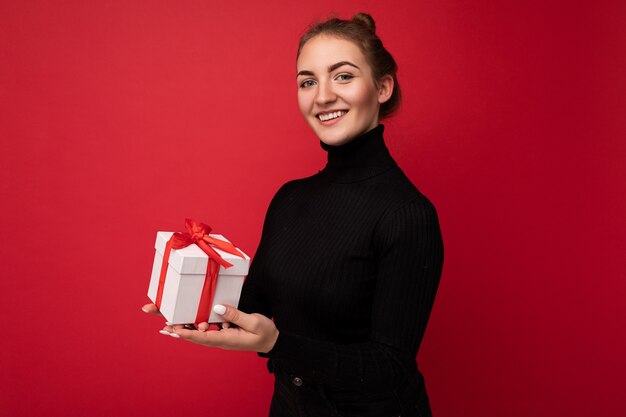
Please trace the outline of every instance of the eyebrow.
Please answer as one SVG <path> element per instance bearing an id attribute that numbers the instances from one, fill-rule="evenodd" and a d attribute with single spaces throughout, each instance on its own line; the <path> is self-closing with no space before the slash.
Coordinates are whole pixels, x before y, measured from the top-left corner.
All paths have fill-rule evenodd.
<path id="1" fill-rule="evenodd" d="M 340 61 L 328 67 L 328 71 L 329 73 L 345 65 L 348 65 L 360 70 L 360 68 L 356 65 L 348 61 Z M 312 76 L 315 74 L 311 71 L 307 70 L 302 70 L 297 73 L 297 77 L 302 76 Z"/>

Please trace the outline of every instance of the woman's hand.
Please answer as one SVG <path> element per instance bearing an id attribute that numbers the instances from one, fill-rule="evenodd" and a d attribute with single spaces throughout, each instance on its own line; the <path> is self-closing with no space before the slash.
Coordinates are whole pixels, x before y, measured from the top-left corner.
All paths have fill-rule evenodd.
<path id="1" fill-rule="evenodd" d="M 230 327 L 226 322 L 221 330 L 209 330 L 209 323 L 200 323 L 197 329 L 190 329 L 188 325 L 166 325 L 161 332 L 166 333 L 173 337 L 187 340 L 198 344 L 230 350 L 241 350 L 267 353 L 273 348 L 278 336 L 279 332 L 271 319 L 257 313 L 249 314 L 244 313 L 231 306 L 216 305 L 213 310 L 230 322 L 239 327 Z M 147 304 L 141 309 L 146 313 L 160 314 L 154 304 Z"/>
<path id="2" fill-rule="evenodd" d="M 148 313 L 157 315 L 162 316 L 157 307 L 155 304 L 150 303 L 143 306 L 142 309 L 145 313 Z"/>

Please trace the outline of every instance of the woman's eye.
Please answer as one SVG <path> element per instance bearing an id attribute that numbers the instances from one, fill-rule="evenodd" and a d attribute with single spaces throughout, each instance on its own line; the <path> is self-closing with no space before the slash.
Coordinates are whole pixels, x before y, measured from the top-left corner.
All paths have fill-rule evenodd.
<path id="1" fill-rule="evenodd" d="M 345 81 L 349 80 L 353 78 L 353 75 L 349 74 L 339 74 L 336 78 L 336 79 L 341 81 Z"/>
<path id="2" fill-rule="evenodd" d="M 300 85 L 301 88 L 306 88 L 310 87 L 314 85 L 314 81 L 312 80 L 304 80 Z"/>

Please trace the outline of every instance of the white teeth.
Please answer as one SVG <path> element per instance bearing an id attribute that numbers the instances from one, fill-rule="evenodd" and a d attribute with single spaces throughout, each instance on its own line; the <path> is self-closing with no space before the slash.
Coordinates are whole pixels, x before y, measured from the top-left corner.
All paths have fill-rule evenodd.
<path id="1" fill-rule="evenodd" d="M 338 111 L 334 112 L 326 114 L 321 114 L 318 116 L 320 120 L 325 121 L 326 121 L 337 118 L 344 115 L 347 112 L 343 111 Z"/>

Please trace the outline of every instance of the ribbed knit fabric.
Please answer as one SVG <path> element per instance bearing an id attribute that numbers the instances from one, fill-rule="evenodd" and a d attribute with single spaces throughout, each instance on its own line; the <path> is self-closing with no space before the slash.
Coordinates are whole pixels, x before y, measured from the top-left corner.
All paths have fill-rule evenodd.
<path id="1" fill-rule="evenodd" d="M 274 349 L 266 355 L 282 369 L 320 383 L 348 389 L 390 390 L 418 372 L 415 359 L 433 304 L 443 264 L 443 248 L 437 214 L 429 200 L 420 193 L 397 166 L 383 142 L 383 125 L 374 129 L 344 145 L 334 147 L 321 144 L 328 153 L 327 166 L 316 175 L 288 182 L 277 192 L 268 209 L 260 244 L 242 291 L 240 309 L 247 312 L 257 312 L 273 318 L 280 333 Z"/>

